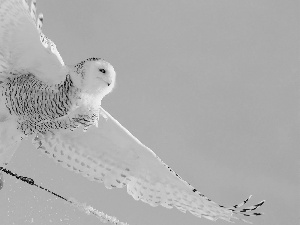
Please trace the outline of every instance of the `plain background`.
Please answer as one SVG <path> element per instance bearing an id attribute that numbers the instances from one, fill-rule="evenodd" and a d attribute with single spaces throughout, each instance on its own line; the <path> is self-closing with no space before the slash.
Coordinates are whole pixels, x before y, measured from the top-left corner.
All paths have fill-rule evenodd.
<path id="1" fill-rule="evenodd" d="M 265 212 L 264 216 L 247 219 L 258 225 L 297 225 L 299 220 L 299 143 L 296 149 L 297 130 L 300 124 L 297 118 L 299 85 L 296 81 L 299 71 L 299 1 L 255 0 L 210 1 L 198 0 L 183 1 L 171 0 L 140 0 L 136 1 L 94 0 L 38 0 L 38 12 L 43 12 L 45 18 L 43 30 L 55 43 L 66 64 L 75 64 L 89 57 L 102 57 L 113 65 L 117 73 L 117 85 L 113 93 L 103 100 L 103 107 L 187 181 L 217 203 L 229 206 L 239 203 L 253 193 L 250 205 L 266 199 L 266 203 L 259 211 Z M 14 172 L 34 179 L 36 183 L 67 197 L 73 197 L 133 225 L 168 225 L 195 224 L 209 225 L 214 223 L 174 209 L 170 210 L 160 207 L 154 208 L 144 203 L 136 201 L 126 193 L 126 189 L 108 190 L 102 184 L 91 182 L 77 174 L 67 171 L 34 148 L 29 140 L 22 143 L 8 168 Z M 101 224 L 94 216 L 88 216 L 49 194 L 6 175 L 6 183 L 0 194 L 0 224 L 9 225 L 51 225 L 88 225 Z M 227 224 L 224 220 L 214 224 Z"/>

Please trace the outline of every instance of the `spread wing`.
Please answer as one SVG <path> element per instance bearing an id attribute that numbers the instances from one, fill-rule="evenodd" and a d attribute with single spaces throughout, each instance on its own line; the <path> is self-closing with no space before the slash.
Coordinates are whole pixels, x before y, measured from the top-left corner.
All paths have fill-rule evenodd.
<path id="1" fill-rule="evenodd" d="M 65 78 L 63 72 L 65 69 L 64 63 L 54 43 L 43 34 L 41 30 L 43 18 L 42 14 L 36 17 L 36 0 L 31 1 L 31 6 L 30 8 L 25 0 L 0 0 L 0 82 L 8 76 L 10 72 L 19 71 L 31 72 L 32 73 L 41 80 L 50 84 L 56 84 L 61 82 Z"/>
<path id="2" fill-rule="evenodd" d="M 66 168 L 81 174 L 91 180 L 95 180 L 103 183 L 107 188 L 122 187 L 127 186 L 127 191 L 135 200 L 140 200 L 153 206 L 161 205 L 168 208 L 175 207 L 183 212 L 188 211 L 198 217 L 203 217 L 213 220 L 222 219 L 230 222 L 232 218 L 238 219 L 234 214 L 247 214 L 247 211 L 254 210 L 260 206 L 263 202 L 249 208 L 238 211 L 238 209 L 242 204 L 229 208 L 217 204 L 206 197 L 189 184 L 182 179 L 169 167 L 158 158 L 155 153 L 145 146 L 120 124 L 114 118 L 101 108 L 101 113 L 102 117 L 99 119 L 98 126 L 91 126 L 85 133 L 80 127 L 74 131 L 66 130 L 55 130 L 52 134 L 37 135 L 33 142 L 36 146 L 42 150 L 57 162 L 61 164 Z"/>

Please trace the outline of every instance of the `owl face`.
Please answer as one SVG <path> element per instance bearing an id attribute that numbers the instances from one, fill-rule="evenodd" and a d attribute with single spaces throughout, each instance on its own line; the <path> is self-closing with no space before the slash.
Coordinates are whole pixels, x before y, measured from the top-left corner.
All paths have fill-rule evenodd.
<path id="1" fill-rule="evenodd" d="M 88 94 L 97 95 L 101 95 L 103 99 L 103 97 L 112 91 L 115 85 L 116 74 L 112 65 L 104 60 L 99 58 L 90 58 L 76 65 L 74 73 L 71 74 L 72 79 L 76 87 L 80 88 L 84 92 Z"/>
<path id="2" fill-rule="evenodd" d="M 80 98 L 83 104 L 87 106 L 87 105 L 92 106 L 100 106 L 102 98 L 112 91 L 115 84 L 116 74 L 112 65 L 104 60 L 99 58 L 90 58 L 76 65 L 74 71 L 71 75 L 72 80 L 75 86 L 81 89 Z"/>
<path id="3" fill-rule="evenodd" d="M 115 84 L 116 74 L 112 65 L 107 62 L 103 60 L 98 60 L 96 61 L 91 61 L 89 66 L 88 67 L 86 72 L 87 78 L 86 88 L 91 90 L 95 90 L 97 92 L 101 91 L 100 92 L 105 95 L 109 93 L 113 90 Z"/>

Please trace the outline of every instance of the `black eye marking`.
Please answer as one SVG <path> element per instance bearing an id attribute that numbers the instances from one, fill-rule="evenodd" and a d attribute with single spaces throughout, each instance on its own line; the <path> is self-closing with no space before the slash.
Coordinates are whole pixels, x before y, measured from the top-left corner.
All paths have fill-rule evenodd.
<path id="1" fill-rule="evenodd" d="M 106 72 L 106 70 L 104 69 L 99 69 L 99 71 L 105 74 Z"/>

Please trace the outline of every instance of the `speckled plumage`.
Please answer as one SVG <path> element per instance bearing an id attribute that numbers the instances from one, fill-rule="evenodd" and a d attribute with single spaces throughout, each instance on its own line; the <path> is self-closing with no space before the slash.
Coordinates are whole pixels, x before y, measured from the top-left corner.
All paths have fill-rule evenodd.
<path id="1" fill-rule="evenodd" d="M 96 109 L 85 111 L 85 114 L 80 113 L 74 114 L 76 110 L 84 101 L 82 98 L 83 90 L 75 86 L 70 75 L 66 75 L 66 79 L 59 84 L 53 85 L 49 85 L 39 80 L 31 73 L 25 74 L 19 73 L 21 74 L 13 74 L 3 81 L 0 87 L 0 95 L 9 115 L 17 120 L 17 130 L 26 136 L 37 133 L 46 133 L 52 130 L 61 129 L 68 129 L 72 130 L 78 127 L 78 124 L 84 124 L 87 128 L 90 124 L 94 124 L 98 116 L 95 111 Z M 104 61 L 99 58 L 90 58 L 83 61 L 74 66 L 74 72 L 79 79 L 81 81 L 85 80 L 85 62 Z M 83 82 L 80 82 L 80 86 L 84 86 Z M 74 113 L 71 118 L 70 113 Z"/>
<path id="2" fill-rule="evenodd" d="M 48 85 L 40 81 L 33 74 L 25 74 L 23 75 L 13 75 L 6 80 L 2 87 L 1 95 L 4 100 L 5 98 L 5 104 L 11 116 L 15 116 L 17 118 L 18 128 L 24 135 L 30 135 L 37 132 L 42 133 L 48 132 L 52 129 L 66 129 L 73 125 L 62 119 L 60 122 L 59 118 L 66 116 L 69 112 L 74 102 L 79 89 L 74 86 L 70 76 L 67 76 L 65 81 L 58 85 Z"/>

